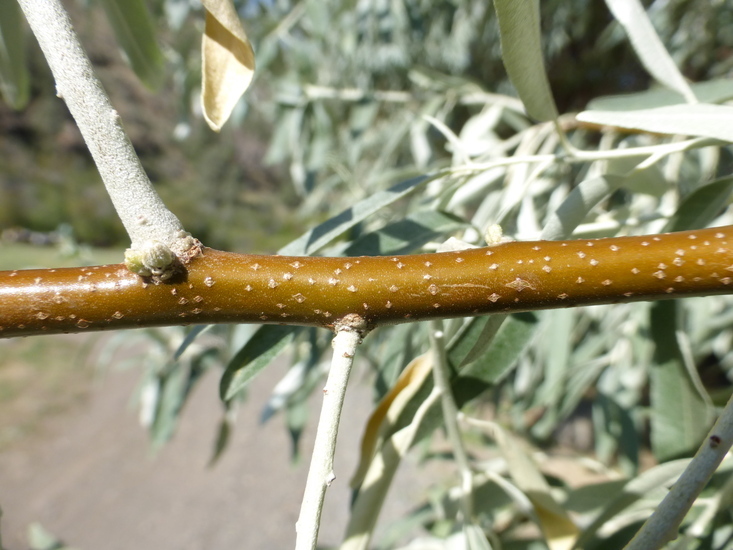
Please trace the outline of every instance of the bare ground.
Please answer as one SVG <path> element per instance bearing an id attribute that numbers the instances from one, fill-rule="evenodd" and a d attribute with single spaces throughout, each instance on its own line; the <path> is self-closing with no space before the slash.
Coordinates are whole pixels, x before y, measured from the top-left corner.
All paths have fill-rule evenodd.
<path id="1" fill-rule="evenodd" d="M 294 466 L 290 461 L 290 441 L 279 417 L 262 426 L 258 422 L 260 411 L 273 385 L 284 374 L 284 365 L 269 367 L 254 383 L 248 401 L 243 405 L 229 449 L 213 468 L 207 467 L 221 410 L 217 395 L 217 377 L 212 373 L 200 384 L 184 412 L 181 427 L 174 440 L 153 459 L 146 436 L 128 402 L 137 380 L 137 372 L 113 372 L 91 383 L 86 397 L 75 397 L 77 404 L 43 418 L 33 432 L 0 450 L 0 506 L 3 510 L 2 533 L 6 550 L 27 549 L 27 525 L 36 521 L 68 544 L 81 550 L 164 550 L 270 549 L 293 547 L 297 517 L 319 403 L 313 402 L 313 416 L 302 442 L 304 460 Z M 335 470 L 338 477 L 328 492 L 320 540 L 322 545 L 335 544 L 341 539 L 348 515 L 349 490 L 348 481 L 356 463 L 359 437 L 370 408 L 369 388 L 355 382 L 349 390 L 338 447 Z M 392 489 L 382 518 L 399 517 L 421 497 L 421 484 L 409 465 L 398 474 L 398 486 Z"/>

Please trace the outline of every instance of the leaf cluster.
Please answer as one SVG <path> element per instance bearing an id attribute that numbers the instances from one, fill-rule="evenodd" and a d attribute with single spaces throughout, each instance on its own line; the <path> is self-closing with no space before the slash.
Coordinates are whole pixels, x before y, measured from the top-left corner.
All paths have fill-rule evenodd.
<path id="1" fill-rule="evenodd" d="M 522 240 L 645 234 L 731 223 L 731 143 L 733 85 L 722 77 L 730 63 L 715 57 L 732 37 L 695 30 L 715 27 L 728 16 L 715 4 L 697 10 L 699 3 L 677 1 L 645 12 L 637 2 L 607 1 L 608 7 L 571 1 L 527 2 L 495 1 L 496 12 L 480 1 L 281 2 L 260 3 L 252 18 L 262 23 L 252 37 L 261 71 L 246 109 L 274 127 L 267 161 L 286 165 L 302 204 L 298 215 L 326 220 L 279 250 L 282 254 L 382 255 L 435 250 L 452 236 L 468 246 L 483 244 L 488 227 L 500 223 L 506 236 Z M 462 407 L 472 471 L 475 518 L 460 515 L 461 486 L 436 486 L 429 499 L 378 543 L 387 548 L 417 531 L 432 541 L 468 540 L 471 548 L 616 548 L 627 542 L 645 511 L 655 506 L 704 436 L 717 409 L 731 393 L 733 303 L 727 298 L 609 306 L 454 320 L 444 323 L 453 398 Z M 361 347 L 378 402 L 365 429 L 361 466 L 354 480 L 355 499 L 345 549 L 367 546 L 383 499 L 400 462 L 417 448 L 425 460 L 454 462 L 453 450 L 439 447 L 442 420 L 429 375 L 433 352 L 425 325 L 400 325 L 370 334 Z M 223 451 L 236 401 L 242 398 L 248 381 L 285 350 L 290 351 L 292 368 L 273 393 L 262 418 L 284 411 L 295 445 L 305 422 L 304 401 L 319 384 L 329 337 L 313 329 L 270 326 L 253 329 L 212 329 L 217 346 L 193 349 L 197 327 L 180 344 L 181 330 L 150 333 L 151 338 L 176 340 L 174 359 L 147 368 L 145 412 L 157 442 L 170 436 L 189 390 L 203 369 L 214 363 L 224 369 L 220 392 L 227 407 L 214 455 Z M 724 548 L 730 531 L 730 463 L 725 463 L 684 525 L 686 548 Z M 596 97 L 577 118 L 566 113 L 569 105 L 586 107 L 573 78 L 614 96 Z M 571 468 L 557 474 L 543 467 L 547 457 L 558 457 L 560 444 L 569 449 Z M 592 65 L 597 55 L 618 66 L 607 75 Z M 579 487 L 573 478 L 592 469 L 598 479 Z M 575 57 L 581 60 L 569 74 L 553 69 Z M 678 67 L 707 80 L 691 86 Z M 630 80 L 637 93 L 619 96 Z M 578 45 L 589 46 L 594 55 L 573 51 Z M 613 55 L 624 44 L 623 64 Z"/>

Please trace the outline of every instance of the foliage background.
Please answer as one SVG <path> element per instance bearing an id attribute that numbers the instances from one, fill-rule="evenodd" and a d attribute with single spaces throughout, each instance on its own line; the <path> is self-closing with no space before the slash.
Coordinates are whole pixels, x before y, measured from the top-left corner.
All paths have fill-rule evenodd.
<path id="1" fill-rule="evenodd" d="M 206 132 L 198 111 L 200 9 L 194 2 L 167 0 L 146 3 L 157 33 L 144 57 L 159 60 L 162 74 L 149 92 L 122 64 L 116 45 L 105 40 L 107 23 L 99 3 L 68 3 L 94 62 L 163 198 L 188 229 L 210 246 L 247 251 L 278 250 L 304 230 L 355 204 L 365 205 L 372 214 L 335 228 L 317 253 L 358 255 L 430 251 L 451 236 L 480 245 L 487 225 L 500 222 L 506 234 L 523 240 L 540 238 L 558 215 L 575 237 L 641 234 L 730 222 L 731 148 L 714 146 L 670 155 L 635 171 L 643 157 L 568 163 L 554 127 L 527 119 L 505 74 L 494 7 L 481 0 L 249 1 L 237 3 L 257 52 L 258 74 L 253 87 L 220 137 Z M 468 430 L 476 479 L 476 524 L 494 545 L 510 548 L 556 547 L 549 529 L 571 511 L 584 529 L 585 548 L 615 548 L 639 523 L 639 513 L 657 501 L 670 470 L 656 464 L 689 456 L 704 435 L 715 408 L 730 395 L 730 300 L 724 298 L 553 311 L 511 317 L 508 321 L 458 320 L 446 323 L 451 365 L 464 374 L 453 385 L 459 401 L 471 401 L 467 414 L 491 419 L 543 452 L 565 452 L 609 476 L 604 485 L 577 489 L 570 479 L 550 478 L 543 489 L 563 511 L 544 521 L 537 502 L 518 499 L 527 482 L 506 470 L 512 456 L 497 436 Z M 80 240 L 97 244 L 120 244 L 125 241 L 76 130 L 57 100 L 39 52 L 28 42 L 31 90 L 23 110 L 0 109 L 0 226 L 50 231 L 66 221 Z M 169 439 L 186 396 L 204 369 L 226 367 L 223 391 L 234 408 L 243 382 L 287 347 L 294 367 L 275 391 L 263 417 L 284 412 L 296 446 L 305 422 L 304 401 L 319 384 L 330 335 L 311 329 L 218 328 L 209 331 L 214 338 L 184 354 L 183 330 L 146 332 L 172 359 L 147 364 L 142 394 L 155 443 Z M 659 104 L 664 100 L 604 3 L 548 0 L 541 2 L 543 55 L 555 101 L 562 114 L 582 110 L 602 96 L 653 90 L 622 102 L 621 110 L 630 111 L 639 100 Z M 648 14 L 679 69 L 693 82 L 714 80 L 716 102 L 733 97 L 726 79 L 733 68 L 733 15 L 724 2 L 677 1 L 649 3 Z M 371 334 L 363 348 L 377 398 L 384 397 L 402 371 L 430 347 L 425 326 L 407 325 Z M 724 548 L 730 537 L 729 480 L 725 469 L 716 479 L 710 497 L 691 520 L 690 548 Z M 668 144 L 674 139 L 647 133 L 602 131 L 564 116 L 560 122 L 577 148 L 601 151 Z M 432 538 L 464 536 L 454 494 L 444 487 L 409 519 Z M 415 412 L 430 390 L 425 381 L 382 436 L 415 422 Z M 455 170 L 416 184 L 412 193 L 376 195 L 398 182 L 451 167 Z M 428 421 L 416 439 L 428 460 L 452 460 L 450 452 L 437 452 L 424 441 L 438 423 Z M 595 192 L 597 201 L 562 209 L 573 190 Z M 224 449 L 232 412 L 223 417 L 218 452 Z M 627 479 L 641 486 L 634 499 L 623 501 Z M 532 155 L 555 155 L 552 160 L 507 164 Z M 578 435 L 581 425 L 592 425 L 592 437 Z"/>

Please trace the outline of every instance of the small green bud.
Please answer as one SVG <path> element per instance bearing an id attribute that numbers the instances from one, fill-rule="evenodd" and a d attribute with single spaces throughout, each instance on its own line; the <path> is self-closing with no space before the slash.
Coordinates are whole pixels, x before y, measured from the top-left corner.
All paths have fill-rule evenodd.
<path id="1" fill-rule="evenodd" d="M 153 277 L 155 280 L 162 281 L 166 280 L 172 276 L 174 269 L 176 257 L 174 253 L 164 244 L 158 241 L 149 241 L 130 249 L 125 250 L 125 263 L 129 270 L 143 277 Z"/>

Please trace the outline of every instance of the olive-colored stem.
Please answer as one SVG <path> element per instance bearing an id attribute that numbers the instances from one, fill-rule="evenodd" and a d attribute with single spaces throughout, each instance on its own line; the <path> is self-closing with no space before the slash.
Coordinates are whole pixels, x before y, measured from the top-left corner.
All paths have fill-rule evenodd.
<path id="1" fill-rule="evenodd" d="M 719 228 L 651 236 L 569 241 L 510 242 L 490 247 L 453 252 L 402 256 L 336 258 L 242 255 L 207 249 L 166 283 L 149 283 L 120 265 L 42 270 L 0 271 L 0 337 L 172 325 L 219 323 L 274 323 L 331 327 L 348 314 L 359 314 L 369 327 L 434 318 L 444 318 L 598 304 L 732 293 L 733 283 L 733 225 Z"/>

